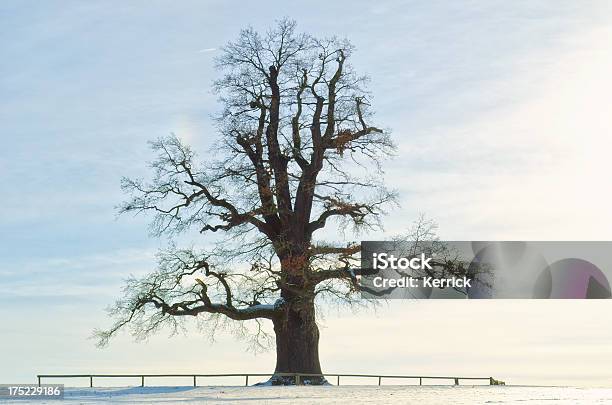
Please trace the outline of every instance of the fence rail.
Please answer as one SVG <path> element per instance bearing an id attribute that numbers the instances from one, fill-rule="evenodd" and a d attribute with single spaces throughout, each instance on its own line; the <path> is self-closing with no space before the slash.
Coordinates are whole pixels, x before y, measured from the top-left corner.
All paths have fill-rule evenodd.
<path id="1" fill-rule="evenodd" d="M 419 381 L 419 385 L 423 385 L 423 380 L 449 380 L 453 381 L 454 385 L 459 385 L 460 380 L 476 380 L 489 381 L 489 385 L 505 385 L 505 381 L 497 380 L 492 377 L 468 377 L 446 376 L 425 376 L 403 375 L 352 374 L 340 374 L 326 373 L 322 374 L 302 373 L 231 373 L 227 374 L 43 374 L 37 375 L 38 384 L 40 387 L 42 378 L 48 379 L 53 378 L 89 378 L 90 387 L 93 387 L 94 378 L 140 378 L 141 383 L 141 387 L 145 387 L 145 378 L 166 377 L 193 377 L 193 386 L 197 387 L 197 378 L 226 377 L 245 377 L 245 386 L 249 386 L 249 377 L 265 377 L 274 375 L 284 377 L 294 377 L 296 386 L 304 382 L 304 377 L 336 377 L 336 383 L 340 386 L 340 377 L 374 378 L 378 378 L 378 386 L 382 385 L 383 378 L 390 379 L 414 379 Z"/>

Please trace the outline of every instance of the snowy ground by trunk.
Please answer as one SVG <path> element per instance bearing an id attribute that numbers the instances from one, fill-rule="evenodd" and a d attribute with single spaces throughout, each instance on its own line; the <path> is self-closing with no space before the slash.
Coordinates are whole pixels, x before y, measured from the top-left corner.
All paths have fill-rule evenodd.
<path id="1" fill-rule="evenodd" d="M 80 404 L 108 404 L 112 403 L 125 404 L 135 403 L 142 404 L 255 404 L 311 404 L 315 403 L 356 405 L 361 404 L 416 404 L 420 405 L 441 404 L 511 404 L 515 403 L 544 404 L 595 404 L 612 403 L 612 389 L 604 388 L 532 387 L 461 386 L 457 387 L 449 386 L 339 386 L 286 386 L 281 387 L 164 387 L 100 388 L 67 388 L 65 402 Z M 15 401 L 11 403 L 39 403 L 58 404 L 58 401 L 37 402 L 33 401 Z"/>

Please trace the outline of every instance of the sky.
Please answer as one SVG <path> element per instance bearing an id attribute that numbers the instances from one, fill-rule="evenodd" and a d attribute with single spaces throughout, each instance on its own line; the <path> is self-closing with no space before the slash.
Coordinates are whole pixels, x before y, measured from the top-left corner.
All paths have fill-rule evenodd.
<path id="1" fill-rule="evenodd" d="M 305 7 L 274 0 L 267 5 L 233 1 L 131 2 L 109 1 L 9 1 L 0 2 L 0 191 L 0 382 L 33 382 L 37 373 L 142 372 L 271 372 L 275 355 L 250 353 L 230 335 L 220 334 L 214 344 L 195 333 L 170 338 L 164 332 L 146 342 L 134 342 L 129 335 L 119 336 L 107 349 L 97 349 L 89 337 L 94 328 L 109 325 L 104 309 L 118 297 L 123 280 L 130 274 L 143 274 L 153 268 L 155 252 L 169 241 L 149 237 L 146 217 L 117 217 L 115 207 L 124 200 L 119 185 L 121 176 L 138 177 L 147 174 L 148 141 L 174 132 L 204 155 L 216 136 L 210 116 L 221 108 L 211 90 L 219 48 L 247 25 L 263 31 L 283 16 L 297 20 L 299 29 L 320 36 L 346 36 L 357 48 L 352 62 L 359 72 L 370 74 L 377 125 L 390 129 L 399 148 L 397 156 L 384 163 L 386 182 L 400 191 L 400 206 L 389 213 L 384 231 L 367 235 L 370 240 L 404 232 L 421 212 L 438 222 L 440 237 L 449 240 L 612 240 L 611 147 L 612 95 L 612 3 L 605 1 L 427 1 L 311 1 Z M 612 385 L 612 327 L 609 302 L 509 301 L 474 302 L 414 301 L 393 302 L 372 312 L 327 311 L 321 325 L 321 362 L 326 372 L 491 375 L 519 384 Z"/>

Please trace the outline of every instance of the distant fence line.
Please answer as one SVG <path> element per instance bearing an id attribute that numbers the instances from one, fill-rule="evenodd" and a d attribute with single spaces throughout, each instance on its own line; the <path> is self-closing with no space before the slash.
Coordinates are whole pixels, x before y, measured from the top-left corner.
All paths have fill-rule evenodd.
<path id="1" fill-rule="evenodd" d="M 492 377 L 468 377 L 446 376 L 381 375 L 371 374 L 338 374 L 326 373 L 322 374 L 302 373 L 233 373 L 229 374 L 43 374 L 37 375 L 38 385 L 41 386 L 41 379 L 58 378 L 89 378 L 90 387 L 93 387 L 94 377 L 99 378 L 140 378 L 141 383 L 141 387 L 145 387 L 145 378 L 176 377 L 193 377 L 193 386 L 197 387 L 197 378 L 228 377 L 245 377 L 245 386 L 249 386 L 249 377 L 266 377 L 270 376 L 293 377 L 297 386 L 303 383 L 310 377 L 336 377 L 336 383 L 340 386 L 340 377 L 377 378 L 379 387 L 382 383 L 383 378 L 390 379 L 414 379 L 419 381 L 419 385 L 423 385 L 423 380 L 449 380 L 453 381 L 454 385 L 459 385 L 460 380 L 475 380 L 488 381 L 490 385 L 505 385 L 505 382 L 497 380 Z"/>

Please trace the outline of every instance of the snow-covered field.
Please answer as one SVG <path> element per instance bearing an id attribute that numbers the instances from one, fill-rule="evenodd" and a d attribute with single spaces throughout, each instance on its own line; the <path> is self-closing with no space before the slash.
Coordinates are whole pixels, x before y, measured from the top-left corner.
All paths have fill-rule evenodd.
<path id="1" fill-rule="evenodd" d="M 381 386 L 302 386 L 296 387 L 179 387 L 87 388 L 66 388 L 65 402 L 80 404 L 109 404 L 113 403 L 126 404 L 134 403 L 139 404 L 245 404 L 339 404 L 416 404 L 420 405 L 441 404 L 521 404 L 526 403 L 532 404 L 603 404 L 612 403 L 612 389 L 604 388 L 533 387 L 459 386 Z M 58 401 L 37 402 L 33 401 L 21 401 L 17 403 L 40 403 L 57 404 Z"/>

